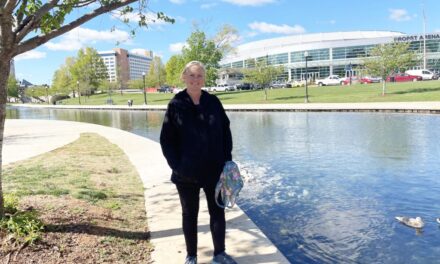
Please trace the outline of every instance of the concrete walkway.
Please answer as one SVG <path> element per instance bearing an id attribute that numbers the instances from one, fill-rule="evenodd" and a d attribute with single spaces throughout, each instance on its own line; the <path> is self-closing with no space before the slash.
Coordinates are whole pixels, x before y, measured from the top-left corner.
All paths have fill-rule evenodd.
<path id="1" fill-rule="evenodd" d="M 181 230 L 181 213 L 179 200 L 174 185 L 169 181 L 170 170 L 161 152 L 160 145 L 152 140 L 121 130 L 93 124 L 64 121 L 32 120 L 16 120 L 6 119 L 3 149 L 3 165 L 36 156 L 63 146 L 79 138 L 81 132 L 91 132 L 99 134 L 118 146 L 123 150 L 137 170 L 144 184 L 146 205 L 149 229 L 151 233 L 151 241 L 155 248 L 151 255 L 155 263 L 166 264 L 183 263 L 186 255 L 184 239 Z M 227 231 L 226 238 L 227 252 L 235 258 L 238 263 L 246 264 L 265 263 L 289 263 L 279 251 L 243 212 L 237 207 L 227 211 Z M 212 256 L 212 242 L 209 229 L 209 219 L 205 199 L 202 198 L 199 219 L 199 263 L 209 263 Z"/>

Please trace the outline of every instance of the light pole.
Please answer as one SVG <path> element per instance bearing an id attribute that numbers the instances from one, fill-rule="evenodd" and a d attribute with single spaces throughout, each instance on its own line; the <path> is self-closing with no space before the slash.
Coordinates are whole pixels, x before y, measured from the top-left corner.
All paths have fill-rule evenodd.
<path id="1" fill-rule="evenodd" d="M 143 87 L 144 101 L 144 105 L 147 105 L 146 91 L 145 88 L 145 72 L 142 73 L 143 79 Z"/>
<path id="2" fill-rule="evenodd" d="M 79 104 L 81 104 L 80 97 L 79 82 L 79 81 L 78 79 L 76 83 L 77 83 L 78 100 Z"/>
<path id="3" fill-rule="evenodd" d="M 305 103 L 307 103 L 309 102 L 308 97 L 308 60 L 310 57 L 307 51 L 304 52 L 305 64 Z"/>
<path id="4" fill-rule="evenodd" d="M 50 87 L 46 84 L 44 84 L 44 85 L 46 92 L 46 96 L 47 104 L 50 104 L 49 101 L 48 88 Z"/>

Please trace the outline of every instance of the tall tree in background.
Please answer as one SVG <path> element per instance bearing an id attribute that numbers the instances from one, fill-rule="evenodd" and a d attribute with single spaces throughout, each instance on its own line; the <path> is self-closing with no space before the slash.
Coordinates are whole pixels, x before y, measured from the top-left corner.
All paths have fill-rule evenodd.
<path id="1" fill-rule="evenodd" d="M 165 68 L 160 57 L 156 56 L 155 55 L 149 67 L 149 71 L 146 77 L 146 83 L 147 87 L 159 87 L 166 82 L 166 73 Z"/>
<path id="2" fill-rule="evenodd" d="M 390 75 L 397 72 L 404 71 L 415 64 L 416 60 L 416 56 L 415 53 L 409 50 L 410 43 L 392 43 L 375 46 L 370 52 L 368 57 L 364 59 L 364 66 L 367 72 L 372 75 L 377 76 L 381 76 L 383 80 L 382 85 L 382 95 L 385 96 L 386 86 L 386 78 Z"/>
<path id="3" fill-rule="evenodd" d="M 186 45 L 182 49 L 182 53 L 179 55 L 175 55 L 170 58 L 166 65 L 167 79 L 167 83 L 171 85 L 178 86 L 183 85 L 183 83 L 180 79 L 180 75 L 186 63 L 196 60 L 202 62 L 206 68 L 206 86 L 213 86 L 217 77 L 217 70 L 219 67 L 219 61 L 227 54 L 234 52 L 233 43 L 240 38 L 239 37 L 236 29 L 229 25 L 223 25 L 212 38 L 207 37 L 206 33 L 200 29 L 195 24 L 195 28 L 189 37 L 188 37 Z"/>
<path id="4" fill-rule="evenodd" d="M 257 61 L 255 63 L 255 67 L 244 70 L 245 78 L 245 82 L 253 83 L 265 89 L 264 90 L 265 96 L 265 100 L 268 100 L 268 95 L 267 90 L 270 84 L 278 75 L 282 74 L 284 70 L 283 67 L 280 67 L 268 65 L 267 59 L 263 60 Z"/>
<path id="5" fill-rule="evenodd" d="M 120 14 L 125 15 L 136 12 L 136 20 L 139 26 L 147 26 L 146 10 L 149 0 L 90 0 L 86 1 L 82 0 L 71 0 L 67 1 L 55 0 L 42 1 L 40 0 L 2 0 L 0 3 L 0 218 L 4 217 L 4 208 L 1 167 L 2 163 L 2 152 L 5 118 L 6 113 L 7 87 L 7 83 L 10 72 L 10 63 L 13 58 L 18 55 L 38 47 L 55 38 L 89 21 L 98 16 L 120 8 Z M 159 11 L 156 18 L 170 22 L 175 22 Z M 129 5 L 137 2 L 136 11 Z M 78 14 L 85 12 L 87 13 L 75 18 L 73 14 Z M 130 22 L 125 17 L 123 22 Z M 77 10 L 82 12 L 74 12 Z"/>
<path id="6" fill-rule="evenodd" d="M 19 85 L 17 81 L 13 75 L 9 76 L 7 86 L 7 95 L 11 97 L 15 97 L 18 98 L 18 91 Z"/>
<path id="7" fill-rule="evenodd" d="M 201 62 L 205 65 L 206 69 L 206 78 L 205 80 L 206 86 L 211 86 L 215 85 L 215 81 L 217 78 L 217 69 L 220 65 L 218 64 L 222 57 L 222 53 L 216 46 L 214 40 L 207 39 L 206 34 L 199 30 L 195 30 L 190 36 L 187 40 L 187 45 L 182 50 L 182 56 L 186 64 L 187 63 L 196 60 Z"/>
<path id="8" fill-rule="evenodd" d="M 183 86 L 183 82 L 181 79 L 181 74 L 183 69 L 185 65 L 185 61 L 183 59 L 181 55 L 174 55 L 170 57 L 165 66 L 166 76 L 166 81 L 169 85 L 177 87 L 181 87 Z"/>
<path id="9" fill-rule="evenodd" d="M 67 57 L 65 61 L 65 64 L 61 65 L 61 67 L 57 70 L 55 72 L 52 79 L 52 88 L 51 86 L 52 93 L 64 94 L 68 95 L 71 91 L 73 97 L 75 93 L 75 83 L 72 76 L 71 69 L 75 63 L 75 58 L 71 57 Z"/>
<path id="10" fill-rule="evenodd" d="M 86 49 L 79 49 L 77 58 L 75 58 L 75 62 L 70 69 L 74 82 L 79 81 L 82 92 L 86 92 L 88 94 L 93 93 L 100 85 L 100 83 L 108 78 L 108 75 L 106 67 L 102 59 L 99 55 L 96 49 L 89 47 L 84 48 Z"/>

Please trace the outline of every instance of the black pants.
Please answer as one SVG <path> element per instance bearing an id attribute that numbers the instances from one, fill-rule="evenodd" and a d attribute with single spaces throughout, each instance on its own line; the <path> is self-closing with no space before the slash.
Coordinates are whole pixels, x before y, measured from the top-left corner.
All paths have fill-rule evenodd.
<path id="1" fill-rule="evenodd" d="M 185 239 L 187 252 L 189 256 L 197 256 L 197 224 L 199 208 L 199 203 L 200 187 L 194 186 L 185 186 L 177 184 L 176 186 L 178 191 L 182 208 L 182 221 L 183 231 Z M 215 202 L 215 187 L 203 188 L 207 199 L 210 218 L 210 228 L 214 246 L 214 256 L 224 251 L 225 251 L 225 232 L 226 228 L 225 219 L 225 214 L 224 209 L 219 207 Z"/>

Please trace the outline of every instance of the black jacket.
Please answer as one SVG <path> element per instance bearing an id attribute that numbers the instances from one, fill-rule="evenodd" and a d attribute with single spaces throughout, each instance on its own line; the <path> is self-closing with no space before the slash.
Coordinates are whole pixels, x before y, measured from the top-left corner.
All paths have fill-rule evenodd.
<path id="1" fill-rule="evenodd" d="M 229 120 L 219 99 L 215 96 L 203 91 L 201 96 L 199 105 L 194 105 L 188 93 L 184 90 L 176 95 L 169 103 L 165 116 L 161 132 L 160 139 L 163 154 L 172 170 L 171 181 L 176 184 L 193 184 L 203 187 L 216 185 L 224 165 L 226 161 L 232 160 L 232 139 Z"/>

